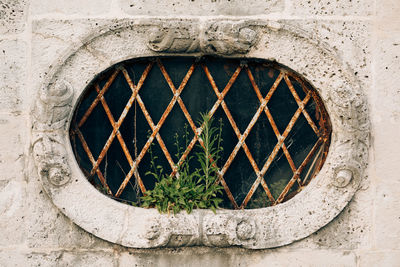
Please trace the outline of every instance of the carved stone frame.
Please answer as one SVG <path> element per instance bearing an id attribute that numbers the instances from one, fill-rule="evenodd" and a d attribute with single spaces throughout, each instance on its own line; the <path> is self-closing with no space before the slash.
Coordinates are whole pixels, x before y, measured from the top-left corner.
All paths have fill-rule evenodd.
<path id="1" fill-rule="evenodd" d="M 39 92 L 32 114 L 33 135 L 32 152 L 43 186 L 55 205 L 67 216 L 78 225 L 89 232 L 103 239 L 129 247 L 144 248 L 170 246 L 174 247 L 195 245 L 218 246 L 236 245 L 254 249 L 270 248 L 284 245 L 308 236 L 334 219 L 348 203 L 358 188 L 368 162 L 369 128 L 367 101 L 356 79 L 329 47 L 300 29 L 291 27 L 283 21 L 200 19 L 147 19 L 111 21 L 108 26 L 97 29 L 80 44 L 75 44 L 62 59 L 57 60 Z M 103 195 L 90 184 L 78 166 L 71 147 L 68 133 L 73 110 L 86 86 L 96 75 L 111 65 L 124 60 L 137 57 L 166 55 L 187 55 L 200 56 L 205 54 L 274 60 L 300 73 L 317 89 L 328 111 L 332 125 L 332 137 L 328 157 L 318 176 L 302 191 L 289 201 L 272 207 L 252 210 L 218 210 L 216 214 L 208 210 L 195 210 L 190 216 L 184 212 L 174 215 L 162 215 L 153 209 L 145 209 L 122 204 Z"/>

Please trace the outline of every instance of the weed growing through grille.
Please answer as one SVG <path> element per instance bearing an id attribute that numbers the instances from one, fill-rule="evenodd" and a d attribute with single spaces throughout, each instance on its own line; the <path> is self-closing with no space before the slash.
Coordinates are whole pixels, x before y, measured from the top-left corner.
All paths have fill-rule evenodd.
<path id="1" fill-rule="evenodd" d="M 160 213 L 170 213 L 171 211 L 175 214 L 182 210 L 186 210 L 187 213 L 191 213 L 194 208 L 211 209 L 214 213 L 222 201 L 219 197 L 222 193 L 223 187 L 218 184 L 218 169 L 217 164 L 221 156 L 222 148 L 222 139 L 221 135 L 222 129 L 222 120 L 217 127 L 212 126 L 213 120 L 208 114 L 201 114 L 202 120 L 198 123 L 204 127 L 199 139 L 203 140 L 203 145 L 197 145 L 201 148 L 201 152 L 196 153 L 196 157 L 201 167 L 194 170 L 190 171 L 189 165 L 194 156 L 189 156 L 181 164 L 177 164 L 177 172 L 175 176 L 164 174 L 162 166 L 156 164 L 157 156 L 153 154 L 151 146 L 149 152 L 151 161 L 150 166 L 150 170 L 146 174 L 154 177 L 157 181 L 153 190 L 147 190 L 141 198 L 142 202 L 142 207 L 156 207 Z M 177 149 L 176 158 L 181 158 L 184 150 L 179 143 L 179 137 L 176 133 L 175 138 L 175 145 Z M 188 126 L 185 124 L 185 132 L 183 138 L 187 148 L 189 140 Z"/>

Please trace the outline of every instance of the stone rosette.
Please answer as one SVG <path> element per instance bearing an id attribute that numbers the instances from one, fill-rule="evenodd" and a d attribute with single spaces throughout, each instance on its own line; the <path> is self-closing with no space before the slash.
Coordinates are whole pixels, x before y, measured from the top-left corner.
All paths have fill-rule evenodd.
<path id="1" fill-rule="evenodd" d="M 45 82 L 40 89 L 32 113 L 32 155 L 46 191 L 56 206 L 75 223 L 87 231 L 103 239 L 129 247 L 141 248 L 160 247 L 172 247 L 201 245 L 222 247 L 235 245 L 253 249 L 260 249 L 281 246 L 308 236 L 334 219 L 349 202 L 359 187 L 367 166 L 370 130 L 366 98 L 356 78 L 330 46 L 303 30 L 279 21 L 206 19 L 173 19 L 147 18 L 131 20 L 111 21 L 106 27 L 94 28 L 91 35 L 67 51 L 64 57 L 57 59 L 49 71 Z M 207 54 L 247 58 L 259 58 L 276 61 L 298 72 L 316 88 L 326 107 L 332 124 L 331 144 L 325 164 L 316 177 L 298 194 L 287 202 L 271 207 L 249 210 L 218 210 L 216 214 L 209 210 L 196 210 L 189 214 L 182 212 L 176 215 L 159 214 L 155 209 L 138 208 L 117 202 L 102 194 L 89 183 L 79 167 L 72 150 L 68 134 L 73 111 L 87 85 L 96 75 L 115 63 L 138 57 L 170 55 L 184 55 L 201 56 Z"/>

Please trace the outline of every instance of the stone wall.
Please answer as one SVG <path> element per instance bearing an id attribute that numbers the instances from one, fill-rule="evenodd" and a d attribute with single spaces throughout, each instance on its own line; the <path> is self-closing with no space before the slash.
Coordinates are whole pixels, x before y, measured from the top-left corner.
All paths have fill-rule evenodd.
<path id="1" fill-rule="evenodd" d="M 182 1 L 140 0 L 0 0 L 0 171 L 0 265 L 11 266 L 81 266 L 199 266 L 203 265 L 216 266 L 394 266 L 400 265 L 400 176 L 397 170 L 400 145 L 398 137 L 400 125 L 400 3 L 396 0 L 339 0 L 335 1 L 327 0 L 186 0 Z M 309 237 L 280 248 L 261 250 L 249 250 L 238 248 L 211 248 L 201 247 L 173 249 L 128 249 L 102 240 L 82 230 L 61 213 L 53 204 L 43 189 L 31 156 L 31 120 L 30 111 L 37 94 L 51 65 L 56 64 L 69 48 L 79 43 L 98 26 L 111 19 L 133 19 L 148 16 L 186 17 L 191 16 L 247 16 L 259 19 L 284 20 L 295 27 L 300 27 L 316 38 L 326 43 L 338 53 L 338 59 L 352 69 L 369 101 L 372 130 L 368 174 L 352 201 L 336 219 Z"/>

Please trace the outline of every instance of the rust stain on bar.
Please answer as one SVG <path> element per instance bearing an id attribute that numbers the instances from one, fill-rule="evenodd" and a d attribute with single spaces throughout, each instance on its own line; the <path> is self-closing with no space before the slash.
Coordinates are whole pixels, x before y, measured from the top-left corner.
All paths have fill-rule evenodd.
<path id="1" fill-rule="evenodd" d="M 270 166 L 273 160 L 277 154 L 285 139 L 294 125 L 298 118 L 301 113 L 301 111 L 304 107 L 304 105 L 308 102 L 310 98 L 310 94 L 308 94 L 304 100 L 302 102 L 302 107 L 299 107 L 293 116 L 285 130 L 283 134 L 283 135 L 278 138 L 278 142 L 274 148 L 273 151 L 268 158 L 261 171 L 261 174 L 263 177 Z"/>
<path id="2" fill-rule="evenodd" d="M 85 151 L 88 157 L 92 164 L 93 166 L 95 162 L 95 161 L 93 156 L 82 134 L 76 125 L 74 132 L 78 135 L 78 136 Z M 96 172 L 100 181 L 102 184 L 106 189 L 108 194 L 111 195 L 112 195 L 112 193 L 105 179 L 100 170 L 97 169 Z"/>
<path id="3" fill-rule="evenodd" d="M 124 140 L 118 129 L 117 132 L 117 139 L 118 139 L 124 153 L 129 163 L 131 168 L 133 168 L 133 164 L 134 164 L 133 160 L 131 156 Z M 103 96 L 102 95 L 100 100 L 107 115 L 111 124 L 112 124 L 113 128 L 117 127 L 116 123 L 107 103 Z M 142 192 L 145 190 L 144 187 L 143 183 L 139 175 L 139 174 L 134 173 L 136 174 L 135 176 Z M 115 195 L 117 197 L 119 197 L 122 193 L 122 192 L 125 187 L 121 189 L 121 187 L 120 187 Z M 100 89 L 98 84 L 96 84 L 96 90 L 99 94 L 100 93 Z"/>
<path id="4" fill-rule="evenodd" d="M 254 90 L 260 102 L 260 106 L 245 132 L 245 139 L 253 126 L 261 114 L 262 110 L 264 110 L 270 114 L 267 107 L 267 104 L 278 86 L 283 77 L 282 71 L 275 81 L 273 85 L 264 99 L 263 100 L 262 95 L 259 89 L 249 68 L 246 66 L 246 71 L 248 75 Z M 249 152 L 248 158 L 254 169 L 257 175 L 257 178 L 245 198 L 241 206 L 243 208 L 245 207 L 257 188 L 261 181 L 264 181 L 263 186 L 265 190 L 270 201 L 275 201 L 268 187 L 255 162 L 253 158 L 250 159 L 251 154 Z M 277 131 L 277 126 L 274 129 L 275 134 L 277 134 L 277 138 L 279 135 L 279 131 Z M 240 141 L 243 137 L 238 137 Z M 244 149 L 246 153 L 247 145 Z"/>
<path id="5" fill-rule="evenodd" d="M 91 172 L 92 176 L 96 170 L 99 166 L 108 150 L 115 137 L 118 130 L 126 116 L 134 101 L 142 85 L 150 70 L 153 64 L 149 64 L 143 73 L 137 87 L 134 86 L 129 77 L 126 70 L 122 68 L 122 71 L 130 86 L 133 91 L 133 93 L 125 107 L 120 117 L 107 141 L 100 154 Z"/>
<path id="6" fill-rule="evenodd" d="M 302 163 L 298 169 L 298 171 L 294 173 L 291 179 L 282 192 L 276 201 L 276 204 L 282 202 L 282 201 L 285 197 L 294 183 L 299 177 L 300 174 L 306 166 L 311 159 L 317 149 L 319 148 L 322 141 L 322 140 L 320 137 L 315 144 Z"/>
<path id="7" fill-rule="evenodd" d="M 301 101 L 290 80 L 288 76 L 286 74 L 285 77 L 285 81 L 289 88 L 298 105 L 300 106 Z M 304 108 L 302 111 L 302 112 L 306 119 L 308 123 L 316 134 L 318 137 L 319 135 L 319 131 L 315 124 L 312 120 L 308 113 Z M 304 89 L 305 87 L 304 83 L 301 83 L 303 90 L 304 91 L 309 91 L 308 89 Z M 316 98 L 313 94 L 313 99 L 315 100 Z M 318 108 L 320 108 L 319 105 Z"/>
<path id="8" fill-rule="evenodd" d="M 288 70 L 279 68 L 280 72 L 274 83 L 265 97 L 263 97 L 251 71 L 247 65 L 237 67 L 235 71 L 222 91 L 219 90 L 207 66 L 203 62 L 201 66 L 217 98 L 209 113 L 211 118 L 221 105 L 238 140 L 236 145 L 218 174 L 219 178 L 217 182 L 223 186 L 225 192 L 235 209 L 244 209 L 254 194 L 260 183 L 273 206 L 283 201 L 296 180 L 302 188 L 308 180 L 301 182 L 300 175 L 319 147 L 323 156 L 318 157 L 311 179 L 321 168 L 326 158 L 329 146 L 330 124 L 324 107 L 315 92 L 307 88 L 304 81 Z M 112 194 L 99 168 L 99 167 L 116 136 L 131 168 L 114 196 L 119 197 L 126 187 L 132 176 L 135 176 L 142 193 L 147 191 L 137 170 L 139 165 L 155 138 L 172 169 L 171 176 L 176 175 L 177 167 L 185 161 L 197 142 L 204 147 L 204 141 L 198 136 L 203 132 L 204 124 L 197 128 L 180 95 L 186 86 L 196 67 L 197 63 L 193 63 L 190 67 L 178 88 L 175 87 L 161 60 L 157 58 L 156 62 L 149 62 L 136 87 L 131 79 L 127 70 L 121 66 L 117 67 L 101 90 L 98 84 L 94 85 L 98 94 L 72 133 L 76 133 L 93 166 L 90 175 L 97 174 L 100 181 L 110 194 Z M 258 108 L 242 135 L 224 99 L 242 70 L 246 71 L 260 104 Z M 174 162 L 159 132 L 177 101 L 194 134 L 194 136 L 176 164 Z M 173 94 L 172 98 L 156 126 L 139 94 L 140 89 L 154 64 L 158 66 Z M 134 161 L 119 130 L 129 111 L 136 100 L 152 131 L 144 146 Z M 112 132 L 100 153 L 96 161 L 79 129 L 85 122 L 100 101 L 113 128 Z M 224 178 L 225 174 L 237 155 L 242 147 L 254 171 L 257 176 L 245 198 L 239 207 Z M 277 139 L 277 143 L 260 171 L 246 143 L 246 139 L 264 110 Z M 297 170 L 295 164 L 284 142 L 302 113 L 319 139 Z M 267 105 L 283 78 L 297 104 L 298 108 L 282 134 L 280 132 Z M 281 148 L 291 168 L 293 175 L 291 179 L 277 199 L 273 197 L 265 180 L 264 176 Z M 131 96 L 118 120 L 115 120 L 103 95 L 108 89 L 121 70 L 132 92 Z M 319 129 L 306 110 L 305 107 L 311 98 L 317 103 L 316 116 L 320 127 Z M 301 100 L 288 76 L 293 78 L 301 84 L 303 90 L 306 94 L 305 98 Z M 216 167 L 215 161 L 210 157 L 210 162 Z"/>
<path id="9" fill-rule="evenodd" d="M 85 113 L 82 118 L 78 124 L 79 129 L 86 121 L 94 109 L 97 105 L 100 99 L 106 92 L 109 88 L 114 80 L 118 74 L 120 70 L 118 69 L 117 68 L 108 80 L 101 91 L 92 103 L 91 105 Z"/>

